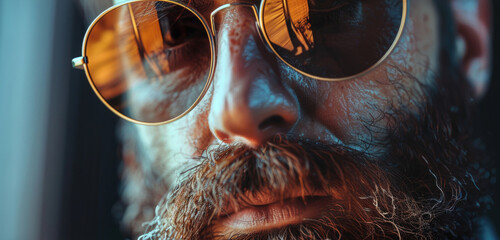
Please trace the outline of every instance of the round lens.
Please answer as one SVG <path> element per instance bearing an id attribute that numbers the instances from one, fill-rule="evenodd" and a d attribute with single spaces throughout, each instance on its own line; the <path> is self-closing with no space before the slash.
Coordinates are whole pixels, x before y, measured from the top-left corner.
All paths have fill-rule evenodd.
<path id="1" fill-rule="evenodd" d="M 119 6 L 107 12 L 98 19 L 88 33 L 84 55 L 87 59 L 87 69 L 94 88 L 110 108 L 121 115 L 134 120 L 145 123 L 155 123 L 166 122 L 184 114 L 198 101 L 205 88 L 209 78 L 212 60 L 211 40 L 208 33 L 206 24 L 193 11 L 176 3 L 163 1 L 140 1 Z"/>
<path id="2" fill-rule="evenodd" d="M 310 76 L 330 80 L 336 80 L 353 76 L 365 72 L 381 61 L 392 48 L 402 26 L 405 5 L 404 0 L 265 0 L 262 4 L 261 20 L 266 38 L 270 43 L 271 47 L 280 57 L 286 63 L 300 72 Z"/>

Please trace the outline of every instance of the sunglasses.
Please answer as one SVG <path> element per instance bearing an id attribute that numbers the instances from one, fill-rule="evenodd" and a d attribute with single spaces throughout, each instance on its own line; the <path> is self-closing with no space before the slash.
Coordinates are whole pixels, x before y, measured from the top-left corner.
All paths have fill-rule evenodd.
<path id="1" fill-rule="evenodd" d="M 229 47 L 216 44 L 217 30 L 221 23 L 221 12 L 234 7 L 249 9 L 257 20 L 256 28 L 268 51 L 294 70 L 308 77 L 325 81 L 339 81 L 360 77 L 381 64 L 394 49 L 401 37 L 404 28 L 407 12 L 407 0 L 262 0 L 259 8 L 251 3 L 233 3 L 220 6 L 210 13 L 210 26 L 204 16 L 207 4 L 196 4 L 196 0 L 134 0 L 115 5 L 98 16 L 89 27 L 83 41 L 82 56 L 72 60 L 73 67 L 85 70 L 89 83 L 97 95 L 108 108 L 121 117 L 132 122 L 147 125 L 159 125 L 174 121 L 184 116 L 201 101 L 212 81 L 216 64 L 216 47 Z"/>

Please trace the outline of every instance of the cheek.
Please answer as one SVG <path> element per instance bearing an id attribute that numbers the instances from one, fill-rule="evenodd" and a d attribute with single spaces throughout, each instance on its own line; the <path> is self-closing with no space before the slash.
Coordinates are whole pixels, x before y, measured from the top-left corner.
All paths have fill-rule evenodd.
<path id="1" fill-rule="evenodd" d="M 438 29 L 439 23 L 437 17 L 437 13 L 430 0 L 422 0 L 421 2 L 411 1 L 410 4 L 409 16 L 407 18 L 405 29 L 398 45 L 388 60 L 386 65 L 392 65 L 396 66 L 404 72 L 409 74 L 420 81 L 425 84 L 432 84 L 432 79 L 431 74 L 437 70 L 439 66 L 439 36 Z M 413 82 L 409 82 L 404 84 L 406 86 L 417 85 Z"/>
<path id="2" fill-rule="evenodd" d="M 166 125 L 156 126 L 150 126 L 136 125 L 140 149 L 140 161 L 146 161 L 143 166 L 149 166 L 151 167 L 150 171 L 155 172 L 156 176 L 160 176 L 168 185 L 176 180 L 179 173 L 191 167 L 195 163 L 192 161 L 191 154 L 195 151 L 188 134 L 189 128 L 186 128 L 186 121 L 179 120 Z"/>
<path id="3" fill-rule="evenodd" d="M 361 78 L 340 82 L 318 82 L 316 88 L 319 97 L 315 98 L 316 109 L 314 113 L 316 119 L 332 132 L 336 134 L 346 145 L 362 146 L 364 142 L 369 142 L 384 135 L 382 129 L 387 129 L 388 120 L 383 118 L 387 112 L 391 112 L 393 108 L 400 109 L 404 108 L 414 112 L 416 98 L 421 92 L 421 84 L 432 86 L 435 72 L 438 68 L 438 50 L 439 42 L 437 29 L 438 23 L 431 4 L 428 0 L 424 0 L 417 5 L 416 1 L 412 1 L 410 13 L 401 39 L 389 58 L 382 64 L 374 70 Z"/>
<path id="4" fill-rule="evenodd" d="M 171 183 L 177 179 L 177 174 L 193 167 L 198 163 L 193 156 L 200 156 L 205 149 L 215 141 L 209 129 L 207 119 L 212 89 L 210 89 L 198 105 L 186 115 L 180 119 L 165 125 L 155 126 L 148 126 L 133 124 L 137 132 L 137 138 L 140 143 L 141 161 L 149 161 L 145 166 L 152 166 L 152 171 L 156 172 L 157 176 L 161 176 L 166 178 L 167 183 Z"/>
<path id="5" fill-rule="evenodd" d="M 371 124 L 378 121 L 383 113 L 380 109 L 384 109 L 388 104 L 391 93 L 391 88 L 381 88 L 379 80 L 366 80 L 362 81 L 355 80 L 346 82 L 332 83 L 321 83 L 321 89 L 325 89 L 325 104 L 321 104 L 315 113 L 317 119 L 327 128 L 336 135 L 345 144 L 353 146 L 360 146 L 362 142 L 368 142 L 372 136 L 372 132 L 367 128 L 367 124 Z M 386 74 L 375 74 L 373 77 L 377 79 L 386 79 Z M 382 76 L 374 76 L 376 75 L 384 75 Z"/>

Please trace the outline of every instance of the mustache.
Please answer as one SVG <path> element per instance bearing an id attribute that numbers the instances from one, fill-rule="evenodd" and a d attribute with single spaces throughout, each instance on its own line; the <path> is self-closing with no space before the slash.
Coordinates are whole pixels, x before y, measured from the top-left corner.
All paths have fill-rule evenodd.
<path id="1" fill-rule="evenodd" d="M 229 146 L 220 146 L 211 152 L 204 158 L 199 159 L 201 164 L 185 173 L 197 180 L 196 189 L 191 189 L 195 192 L 202 193 L 205 200 L 210 200 L 214 215 L 219 215 L 228 202 L 240 204 L 248 204 L 248 196 L 254 196 L 262 192 L 271 193 L 277 195 L 282 199 L 287 196 L 289 192 L 298 190 L 304 194 L 317 191 L 332 194 L 334 189 L 346 189 L 360 183 L 346 177 L 346 173 L 354 175 L 366 175 L 376 177 L 375 173 L 380 166 L 371 163 L 364 154 L 339 145 L 328 145 L 317 142 L 295 140 L 291 140 L 280 134 L 256 150 L 243 145 Z M 359 167 L 373 165 L 373 171 L 360 173 L 365 167 Z"/>
<path id="2" fill-rule="evenodd" d="M 481 142 L 470 128 L 472 113 L 470 108 L 471 104 L 465 79 L 455 75 L 461 71 L 450 69 L 454 71 L 441 71 L 437 79 L 438 87 L 422 86 L 423 92 L 408 97 L 422 100 L 423 104 L 417 104 L 418 113 L 413 113 L 403 107 L 381 113 L 389 122 L 387 135 L 368 144 L 388 150 L 386 154 L 375 159 L 348 148 L 279 137 L 257 149 L 250 149 L 240 145 L 217 146 L 198 159 L 198 165 L 182 173 L 167 195 L 162 195 L 166 191 L 155 190 L 156 196 L 164 196 L 155 209 L 155 218 L 138 228 L 137 233 L 144 232 L 140 239 L 341 239 L 474 239 L 472 235 L 477 224 L 476 219 L 484 214 L 492 204 L 491 196 L 492 184 L 490 171 L 486 170 L 490 164 L 489 158 L 484 155 Z M 211 226 L 228 202 L 233 201 L 241 206 L 245 204 L 245 191 L 258 191 L 262 189 L 273 189 L 275 194 L 285 195 L 287 189 L 297 189 L 297 185 L 304 190 L 313 186 L 331 194 L 332 198 L 346 199 L 346 201 L 335 201 L 329 206 L 330 212 L 322 219 L 270 232 L 263 232 L 250 235 L 226 236 L 213 233 Z M 442 66 L 451 66 L 446 57 L 442 59 Z M 371 126 L 371 121 L 367 121 L 367 127 Z M 403 76 L 413 78 L 408 73 Z M 453 107 L 459 110 L 450 112 Z"/>
<path id="3" fill-rule="evenodd" d="M 306 193 L 319 191 L 332 198 L 331 214 L 326 214 L 324 218 L 307 224 L 313 226 L 299 231 L 305 236 L 313 236 L 320 238 L 366 234 L 366 236 L 400 236 L 400 230 L 394 223 L 396 219 L 395 205 L 406 205 L 406 209 L 397 209 L 409 219 L 418 218 L 419 223 L 424 225 L 428 222 L 422 218 L 416 203 L 401 191 L 393 192 L 390 176 L 397 173 L 394 169 L 366 156 L 362 153 L 346 147 L 316 142 L 289 139 L 285 136 L 279 135 L 256 150 L 243 145 L 219 146 L 198 159 L 199 164 L 181 174 L 181 180 L 170 192 L 159 206 L 164 205 L 148 230 L 150 236 L 169 236 L 169 239 L 251 239 L 255 239 L 256 235 L 250 236 L 239 235 L 225 236 L 213 231 L 212 224 L 231 207 L 230 211 L 236 211 L 240 208 L 251 204 L 248 198 L 263 192 L 272 194 L 283 201 L 290 192 L 301 192 L 303 200 Z M 269 231 L 261 236 L 269 236 Z M 148 235 L 142 235 L 147 240 Z"/>

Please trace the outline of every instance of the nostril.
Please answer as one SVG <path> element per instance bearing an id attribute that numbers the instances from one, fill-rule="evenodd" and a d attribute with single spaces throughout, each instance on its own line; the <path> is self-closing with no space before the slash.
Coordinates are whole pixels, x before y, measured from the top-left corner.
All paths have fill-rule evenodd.
<path id="1" fill-rule="evenodd" d="M 269 117 L 259 124 L 259 130 L 263 130 L 269 127 L 280 127 L 285 125 L 286 123 L 284 118 L 278 115 L 272 115 L 274 116 Z"/>
<path id="2" fill-rule="evenodd" d="M 224 133 L 221 131 L 215 130 L 214 133 L 217 138 L 222 141 L 226 143 L 232 142 L 231 141 L 230 136 L 228 134 Z"/>

